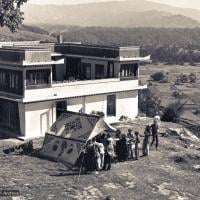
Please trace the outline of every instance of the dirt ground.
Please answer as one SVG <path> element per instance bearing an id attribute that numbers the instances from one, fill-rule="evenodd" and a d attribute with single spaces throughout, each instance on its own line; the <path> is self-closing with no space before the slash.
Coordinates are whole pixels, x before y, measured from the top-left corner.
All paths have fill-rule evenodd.
<path id="1" fill-rule="evenodd" d="M 108 197 L 118 200 L 148 199 L 155 200 L 198 200 L 200 196 L 200 189 L 199 185 L 200 175 L 200 145 L 199 141 L 192 143 L 187 143 L 179 138 L 170 135 L 167 137 L 160 137 L 160 144 L 158 150 L 151 146 L 150 156 L 146 157 L 142 157 L 137 161 L 131 160 L 126 162 L 114 163 L 110 171 L 100 171 L 99 174 L 81 174 L 79 178 L 79 171 L 71 171 L 63 164 L 42 159 L 36 157 L 21 155 L 3 155 L 2 149 L 12 144 L 19 143 L 15 140 L 0 140 L 0 190 L 4 189 L 19 190 L 20 197 L 0 197 L 3 200 L 11 199 L 15 200 L 22 199 L 37 199 L 35 200 L 51 199 L 64 200 L 62 199 L 72 200 L 76 199 L 81 200 L 92 199 L 90 200 L 100 199 L 104 200 Z M 127 131 L 128 128 L 137 129 L 142 133 L 145 124 L 150 122 L 138 120 L 132 123 L 115 124 L 115 127 L 119 128 L 123 131 Z M 175 124 L 162 123 L 162 129 L 164 132 L 167 126 L 176 128 L 180 126 Z M 41 147 L 43 139 L 34 140 L 34 148 Z"/>

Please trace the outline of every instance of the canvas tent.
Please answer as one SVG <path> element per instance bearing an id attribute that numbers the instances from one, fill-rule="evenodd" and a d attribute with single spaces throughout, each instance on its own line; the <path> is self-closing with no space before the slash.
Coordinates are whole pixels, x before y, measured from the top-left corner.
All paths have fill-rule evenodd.
<path id="1" fill-rule="evenodd" d="M 102 132 L 107 131 L 112 131 L 116 130 L 106 123 L 101 117 L 94 115 L 90 115 L 79 113 L 70 112 L 66 112 L 61 114 L 61 115 L 45 135 L 45 140 L 44 138 L 43 146 L 39 153 L 43 156 L 63 162 L 70 165 L 74 165 L 76 162 L 87 141 L 93 138 Z"/>

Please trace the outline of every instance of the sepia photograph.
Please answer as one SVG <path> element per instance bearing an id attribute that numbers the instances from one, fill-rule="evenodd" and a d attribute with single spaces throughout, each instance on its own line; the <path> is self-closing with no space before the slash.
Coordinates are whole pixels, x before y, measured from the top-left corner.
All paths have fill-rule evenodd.
<path id="1" fill-rule="evenodd" d="M 0 0 L 0 200 L 200 200 L 200 0 L 194 0 L 8 0 Z"/>

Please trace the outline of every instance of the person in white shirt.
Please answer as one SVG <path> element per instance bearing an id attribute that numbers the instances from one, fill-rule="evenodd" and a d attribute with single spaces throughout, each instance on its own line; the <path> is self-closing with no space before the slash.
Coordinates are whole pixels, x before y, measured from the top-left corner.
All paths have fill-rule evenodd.
<path id="1" fill-rule="evenodd" d="M 104 153 L 105 155 L 104 145 L 101 143 L 95 141 L 94 144 L 96 153 L 96 157 L 97 161 L 96 159 L 97 163 L 97 170 L 101 170 L 103 168 L 104 164 Z"/>

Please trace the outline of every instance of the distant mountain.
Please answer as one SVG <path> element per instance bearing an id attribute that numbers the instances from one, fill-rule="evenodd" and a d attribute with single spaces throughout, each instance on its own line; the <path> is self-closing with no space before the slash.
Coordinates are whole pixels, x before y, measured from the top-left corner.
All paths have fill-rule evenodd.
<path id="1" fill-rule="evenodd" d="M 31 26 L 22 26 L 17 32 L 13 33 L 7 28 L 0 28 L 0 39 L 1 43 L 3 41 L 32 41 L 36 40 L 41 41 L 49 41 L 47 42 L 55 41 L 55 38 L 49 35 L 48 32 L 40 28 Z"/>
<path id="2" fill-rule="evenodd" d="M 118 1 L 99 3 L 94 3 L 75 5 L 38 5 L 28 4 L 24 7 L 25 17 L 25 23 L 39 25 L 37 24 L 56 25 L 63 25 L 94 26 L 117 27 L 179 27 L 183 28 L 188 27 L 190 28 L 195 27 L 200 27 L 200 11 L 192 9 L 177 8 L 144 0 L 129 0 L 122 2 Z"/>

